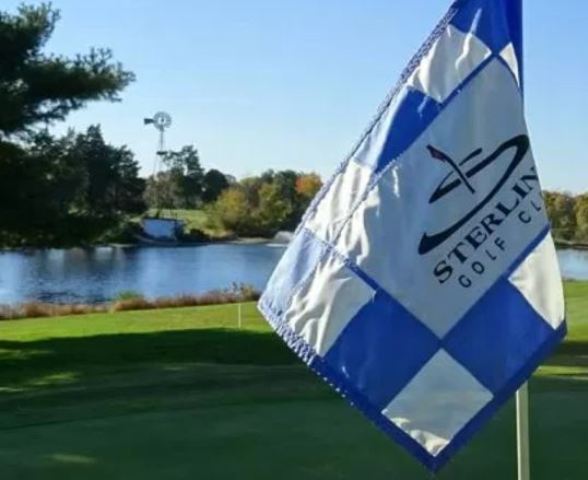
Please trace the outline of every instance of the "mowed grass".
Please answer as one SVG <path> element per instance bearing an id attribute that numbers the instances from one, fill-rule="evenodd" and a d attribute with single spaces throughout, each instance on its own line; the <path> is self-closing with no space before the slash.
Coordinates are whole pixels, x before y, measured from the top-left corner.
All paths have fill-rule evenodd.
<path id="1" fill-rule="evenodd" d="M 243 306 L 243 329 L 237 329 L 238 306 L 232 305 L 0 322 L 0 479 L 235 479 L 430 479 L 430 475 L 296 360 L 261 318 L 252 303 Z M 588 479 L 588 282 L 566 284 L 570 332 L 565 343 L 530 382 L 533 479 Z M 511 401 L 490 423 L 437 477 L 442 480 L 515 478 L 514 406 Z"/>

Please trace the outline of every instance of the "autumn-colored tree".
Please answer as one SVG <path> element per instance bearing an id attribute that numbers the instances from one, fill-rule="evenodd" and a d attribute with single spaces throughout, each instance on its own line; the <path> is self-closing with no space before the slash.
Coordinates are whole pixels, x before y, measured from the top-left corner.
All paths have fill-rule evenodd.
<path id="1" fill-rule="evenodd" d="M 322 181 L 319 175 L 315 173 L 311 173 L 309 174 L 305 174 L 299 175 L 296 181 L 296 191 L 301 195 L 306 198 L 310 200 L 316 195 L 322 186 Z"/>
<path id="2" fill-rule="evenodd" d="M 315 174 L 299 173 L 289 170 L 276 172 L 269 170 L 257 177 L 248 177 L 224 191 L 212 208 L 215 215 L 226 229 L 230 230 L 239 235 L 249 235 L 269 237 L 274 235 L 281 230 L 291 231 L 295 229 L 313 197 L 321 186 L 320 177 Z"/>

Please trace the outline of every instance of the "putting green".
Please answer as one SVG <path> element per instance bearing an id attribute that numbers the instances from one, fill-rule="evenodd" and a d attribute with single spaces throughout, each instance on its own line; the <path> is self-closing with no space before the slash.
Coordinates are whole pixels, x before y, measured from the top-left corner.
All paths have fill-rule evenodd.
<path id="1" fill-rule="evenodd" d="M 243 330 L 237 329 L 237 310 L 234 305 L 0 322 L 0 479 L 124 478 L 159 479 L 275 479 L 430 479 L 430 475 L 400 448 L 393 444 L 298 362 L 262 320 L 251 303 L 243 307 Z M 588 413 L 588 282 L 566 284 L 570 331 L 566 342 L 530 382 L 533 479 L 585 479 L 588 471 Z M 443 479 L 515 479 L 514 408 L 511 402 L 437 478 Z"/>

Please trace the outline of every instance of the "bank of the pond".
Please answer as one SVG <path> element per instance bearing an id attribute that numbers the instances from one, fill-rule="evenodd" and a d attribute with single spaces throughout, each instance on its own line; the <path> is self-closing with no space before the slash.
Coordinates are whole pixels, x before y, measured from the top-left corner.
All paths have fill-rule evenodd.
<path id="1" fill-rule="evenodd" d="M 198 295 L 194 294 L 187 294 L 170 297 L 164 297 L 148 299 L 134 291 L 122 292 L 115 301 L 111 302 L 92 305 L 88 304 L 60 304 L 37 302 L 28 302 L 14 306 L 0 306 L 0 320 L 12 320 L 49 317 L 57 317 L 127 311 L 163 309 L 243 303 L 259 300 L 260 293 L 252 287 L 247 285 L 236 285 L 230 289 L 213 291 Z"/>
<path id="2" fill-rule="evenodd" d="M 588 243 L 584 242 L 579 242 L 560 240 L 555 240 L 555 244 L 557 249 L 565 250 L 566 249 L 580 250 L 584 251 L 588 251 Z"/>
<path id="3" fill-rule="evenodd" d="M 48 317 L 63 317 L 76 315 L 109 314 L 113 315 L 119 312 L 130 311 L 163 310 L 179 308 L 248 303 L 259 300 L 260 292 L 248 285 L 237 285 L 230 289 L 213 291 L 198 295 L 181 295 L 173 297 L 164 297 L 153 299 L 148 299 L 134 292 L 123 292 L 118 299 L 112 302 L 95 305 L 81 304 L 56 304 L 37 302 L 30 302 L 15 306 L 0 306 L 0 320 L 6 321 Z M 568 305 L 568 311 L 572 308 L 574 316 L 581 316 L 580 307 L 584 308 L 588 313 L 588 282 L 578 281 L 565 281 L 564 285 L 566 292 L 566 297 L 574 301 Z"/>

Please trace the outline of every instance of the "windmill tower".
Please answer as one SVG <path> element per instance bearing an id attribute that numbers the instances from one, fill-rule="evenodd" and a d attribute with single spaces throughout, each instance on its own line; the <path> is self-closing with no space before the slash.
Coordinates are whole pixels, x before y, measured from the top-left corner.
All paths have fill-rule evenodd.
<path id="1" fill-rule="evenodd" d="M 144 125 L 152 125 L 159 131 L 158 148 L 155 157 L 153 173 L 154 177 L 158 173 L 161 165 L 161 161 L 166 152 L 165 133 L 166 129 L 170 127 L 172 123 L 172 118 L 168 113 L 161 111 L 155 114 L 152 118 L 144 118 Z"/>
<path id="2" fill-rule="evenodd" d="M 143 240 L 147 243 L 164 243 L 177 242 L 183 231 L 183 223 L 176 218 L 166 218 L 161 215 L 161 204 L 158 192 L 155 200 L 156 214 L 154 217 L 143 218 L 142 225 L 144 236 Z M 166 153 L 165 133 L 172 123 L 172 118 L 168 113 L 160 111 L 156 113 L 153 117 L 144 119 L 144 125 L 153 125 L 159 133 L 158 140 L 158 146 L 154 160 L 153 177 L 155 182 L 160 170 L 163 158 Z"/>

